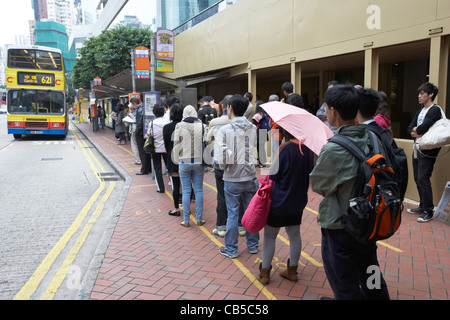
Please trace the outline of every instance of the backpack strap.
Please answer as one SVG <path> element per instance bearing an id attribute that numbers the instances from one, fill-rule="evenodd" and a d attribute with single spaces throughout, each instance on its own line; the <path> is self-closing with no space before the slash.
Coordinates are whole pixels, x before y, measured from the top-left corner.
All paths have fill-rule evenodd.
<path id="1" fill-rule="evenodd" d="M 366 155 L 360 147 L 354 142 L 349 138 L 340 134 L 337 134 L 328 140 L 329 142 L 333 142 L 343 147 L 355 156 L 359 161 L 363 161 L 366 159 Z"/>

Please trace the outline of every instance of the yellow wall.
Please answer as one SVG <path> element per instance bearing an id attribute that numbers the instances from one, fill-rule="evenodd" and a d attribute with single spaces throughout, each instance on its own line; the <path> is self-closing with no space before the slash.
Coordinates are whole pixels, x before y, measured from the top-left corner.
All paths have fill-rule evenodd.
<path id="1" fill-rule="evenodd" d="M 165 75 L 172 78 L 184 77 L 214 70 L 248 64 L 253 70 L 286 64 L 290 64 L 292 57 L 296 62 L 305 61 L 354 52 L 363 51 L 365 43 L 373 42 L 372 48 L 382 47 L 429 38 L 429 29 L 442 26 L 445 31 L 439 35 L 450 34 L 450 1 L 434 0 L 374 0 L 315 0 L 246 0 L 241 1 L 175 37 L 175 73 Z M 370 5 L 376 5 L 380 7 L 381 29 L 371 30 L 367 26 L 367 22 L 371 15 L 366 12 Z"/>

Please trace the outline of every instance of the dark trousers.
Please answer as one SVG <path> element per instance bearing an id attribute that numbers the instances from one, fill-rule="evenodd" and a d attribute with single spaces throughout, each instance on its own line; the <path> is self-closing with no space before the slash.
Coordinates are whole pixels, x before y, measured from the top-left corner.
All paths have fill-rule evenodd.
<path id="1" fill-rule="evenodd" d="M 436 159 L 437 153 L 438 155 L 440 149 L 433 149 L 432 152 L 427 152 L 423 155 L 419 152 L 417 152 L 417 158 L 415 159 L 413 154 L 413 169 L 414 179 L 416 183 L 418 192 L 420 199 L 420 203 L 419 207 L 424 211 L 432 212 L 434 209 L 432 187 L 430 180 Z"/>
<path id="2" fill-rule="evenodd" d="M 142 134 L 136 134 L 136 143 L 138 148 L 142 166 L 141 167 L 141 172 L 144 173 L 148 174 L 152 171 L 151 166 L 151 155 L 146 153 L 144 150 L 145 139 L 143 138 Z"/>
<path id="3" fill-rule="evenodd" d="M 322 228 L 322 243 L 321 247 L 323 263 L 327 278 L 334 293 L 336 300 L 389 300 L 389 295 L 386 283 L 379 268 L 377 257 L 377 248 L 376 244 L 365 245 L 361 244 L 344 230 L 335 230 Z"/>
<path id="4" fill-rule="evenodd" d="M 180 187 L 181 185 L 179 176 L 171 176 L 170 178 L 172 182 L 173 193 L 172 193 L 174 204 L 175 209 L 178 209 L 179 207 L 180 193 Z"/>
<path id="5" fill-rule="evenodd" d="M 153 153 L 152 155 L 153 167 L 155 171 L 155 178 L 157 185 L 157 190 L 160 192 L 165 192 L 165 188 L 162 171 L 162 163 L 161 159 L 163 158 L 163 159 L 166 164 L 167 160 L 167 153 Z"/>

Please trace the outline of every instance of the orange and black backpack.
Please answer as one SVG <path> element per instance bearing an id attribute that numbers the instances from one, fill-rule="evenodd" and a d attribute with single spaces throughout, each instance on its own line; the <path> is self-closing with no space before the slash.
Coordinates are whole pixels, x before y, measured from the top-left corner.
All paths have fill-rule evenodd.
<path id="1" fill-rule="evenodd" d="M 358 170 L 358 177 L 353 192 L 353 196 L 350 200 L 345 221 L 345 230 L 359 241 L 365 244 L 371 243 L 391 237 L 399 228 L 401 221 L 401 215 L 403 208 L 402 199 L 396 177 L 396 174 L 380 151 L 380 142 L 375 134 L 367 129 L 369 136 L 369 142 L 364 151 L 349 138 L 345 136 L 337 134 L 329 140 L 342 146 L 356 157 L 360 163 Z"/>

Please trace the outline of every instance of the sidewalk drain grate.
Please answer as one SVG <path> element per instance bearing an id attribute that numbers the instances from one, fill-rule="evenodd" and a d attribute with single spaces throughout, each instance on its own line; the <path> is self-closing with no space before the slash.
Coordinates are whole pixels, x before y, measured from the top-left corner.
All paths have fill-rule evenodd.
<path id="1" fill-rule="evenodd" d="M 103 181 L 116 181 L 120 180 L 120 177 L 115 174 L 117 173 L 113 172 L 103 172 L 101 173 L 97 173 Z"/>

